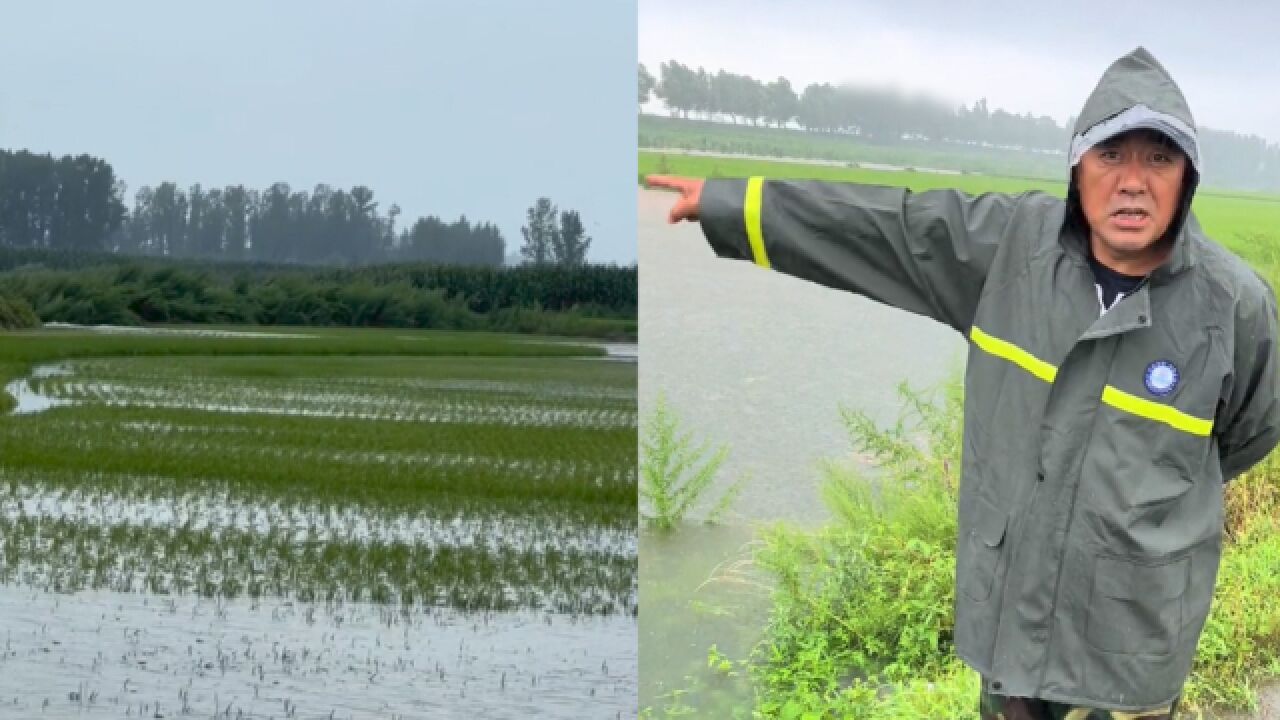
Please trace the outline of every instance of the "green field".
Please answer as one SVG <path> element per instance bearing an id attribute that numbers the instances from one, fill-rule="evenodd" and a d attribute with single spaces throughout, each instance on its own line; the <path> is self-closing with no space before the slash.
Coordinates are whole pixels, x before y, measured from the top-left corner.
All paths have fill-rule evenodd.
<path id="1" fill-rule="evenodd" d="M 839 182 L 852 182 L 906 187 L 916 191 L 944 188 L 956 188 L 971 194 L 989 192 L 1012 193 L 1037 190 L 1064 197 L 1067 189 L 1065 180 L 1061 182 L 981 175 L 953 175 L 914 171 L 887 171 L 733 158 L 718 158 L 655 153 L 642 151 L 639 156 L 639 179 L 654 173 L 708 178 L 761 176 L 782 179 L 808 179 Z M 1201 188 L 1193 204 L 1193 211 L 1202 226 L 1211 237 L 1249 262 L 1275 285 L 1280 283 L 1280 197 L 1254 193 L 1218 191 L 1212 188 Z"/>
<path id="2" fill-rule="evenodd" d="M 285 597 L 308 601 L 357 600 L 480 611 L 530 609 L 576 614 L 635 614 L 636 364 L 603 359 L 599 348 L 509 336 L 394 330 L 291 330 L 288 337 L 230 337 L 45 330 L 0 335 L 0 379 L 29 402 L 35 397 L 49 409 L 0 416 L 0 581 L 59 591 L 88 588 L 225 597 Z"/>
<path id="3" fill-rule="evenodd" d="M 640 149 L 669 149 L 676 148 L 709 152 L 811 159 L 847 163 L 863 162 L 946 169 L 991 174 L 1052 178 L 1058 175 L 1065 156 L 1039 154 L 1007 149 L 914 141 L 906 141 L 893 145 L 874 144 L 850 135 L 826 134 L 795 129 L 762 127 L 641 115 L 638 122 L 638 140 Z M 1062 148 L 1067 148 L 1068 140 L 1064 135 Z"/>

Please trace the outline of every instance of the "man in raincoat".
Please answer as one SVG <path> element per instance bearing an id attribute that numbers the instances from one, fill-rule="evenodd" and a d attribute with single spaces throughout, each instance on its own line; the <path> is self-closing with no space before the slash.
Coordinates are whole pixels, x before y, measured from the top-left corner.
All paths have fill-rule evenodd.
<path id="1" fill-rule="evenodd" d="M 1189 209 L 1202 166 L 1194 122 L 1180 89 L 1153 56 L 1141 47 L 1110 65 L 1079 115 L 1070 149 L 1070 183 L 1066 201 L 1040 192 L 971 196 L 948 190 L 915 193 L 899 188 L 816 182 L 650 178 L 650 185 L 680 190 L 670 220 L 698 219 L 713 251 L 936 319 L 964 334 L 970 342 L 966 374 L 964 446 L 958 522 L 954 644 L 958 655 L 982 675 L 982 718 L 1172 718 L 1210 607 L 1222 548 L 1224 484 L 1262 459 L 1280 440 L 1275 299 L 1269 286 L 1237 258 L 1206 237 Z"/>

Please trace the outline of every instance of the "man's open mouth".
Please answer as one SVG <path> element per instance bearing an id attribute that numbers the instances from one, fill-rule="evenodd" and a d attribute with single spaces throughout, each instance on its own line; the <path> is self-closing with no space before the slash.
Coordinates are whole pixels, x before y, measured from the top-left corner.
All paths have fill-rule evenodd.
<path id="1" fill-rule="evenodd" d="M 1144 209 L 1136 207 L 1123 207 L 1112 212 L 1111 217 L 1113 223 L 1121 229 L 1141 229 L 1145 227 L 1150 219 L 1150 214 Z"/>
<path id="2" fill-rule="evenodd" d="M 1122 208 L 1113 212 L 1112 215 L 1114 217 L 1118 216 L 1123 217 L 1146 217 L 1150 214 L 1142 208 Z"/>

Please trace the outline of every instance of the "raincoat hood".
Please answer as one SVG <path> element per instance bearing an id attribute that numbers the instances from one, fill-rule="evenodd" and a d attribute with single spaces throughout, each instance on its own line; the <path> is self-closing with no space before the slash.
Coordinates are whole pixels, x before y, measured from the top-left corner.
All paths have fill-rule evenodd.
<path id="1" fill-rule="evenodd" d="M 1174 245 L 1162 272 L 1177 273 L 1194 262 L 1185 236 L 1188 226 L 1196 226 L 1189 209 L 1200 178 L 1202 162 L 1194 119 L 1184 96 L 1172 77 L 1149 51 L 1141 46 L 1117 60 L 1107 69 L 1086 101 L 1075 123 L 1069 154 L 1068 222 L 1087 232 L 1087 226 L 1080 203 L 1074 168 L 1083 153 L 1095 145 L 1125 132 L 1141 128 L 1156 130 L 1169 137 L 1186 155 L 1188 160 L 1179 207 L 1162 241 Z"/>

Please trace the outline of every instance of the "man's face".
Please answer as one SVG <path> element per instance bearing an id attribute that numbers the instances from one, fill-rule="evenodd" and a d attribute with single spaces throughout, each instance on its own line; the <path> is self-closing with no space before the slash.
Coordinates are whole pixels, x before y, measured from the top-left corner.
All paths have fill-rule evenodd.
<path id="1" fill-rule="evenodd" d="M 1187 161 L 1184 154 L 1162 134 L 1147 130 L 1134 130 L 1101 143 L 1086 151 L 1079 161 L 1076 179 L 1083 211 L 1091 232 L 1092 247 L 1099 260 L 1108 265 L 1121 264 L 1120 271 L 1131 270 L 1143 275 L 1162 260 L 1162 250 L 1155 245 L 1169 226 L 1177 210 Z"/>

